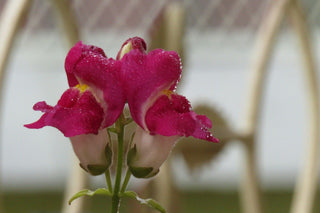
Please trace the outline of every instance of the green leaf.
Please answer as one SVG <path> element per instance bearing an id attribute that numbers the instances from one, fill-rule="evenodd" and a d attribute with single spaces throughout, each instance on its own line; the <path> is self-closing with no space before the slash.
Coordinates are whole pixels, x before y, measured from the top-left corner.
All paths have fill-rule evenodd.
<path id="1" fill-rule="evenodd" d="M 108 189 L 102 188 L 100 188 L 98 189 L 94 191 L 93 191 L 86 189 L 82 190 L 78 192 L 72 196 L 68 203 L 69 203 L 69 205 L 76 199 L 83 196 L 90 196 L 99 195 L 112 196 L 112 194 Z"/>
<path id="2" fill-rule="evenodd" d="M 146 205 L 162 213 L 166 213 L 166 211 L 159 203 L 154 200 L 149 198 L 150 199 L 143 199 L 138 196 L 135 192 L 131 191 L 127 191 L 125 192 L 120 196 L 132 198 L 137 200 L 141 204 Z"/>

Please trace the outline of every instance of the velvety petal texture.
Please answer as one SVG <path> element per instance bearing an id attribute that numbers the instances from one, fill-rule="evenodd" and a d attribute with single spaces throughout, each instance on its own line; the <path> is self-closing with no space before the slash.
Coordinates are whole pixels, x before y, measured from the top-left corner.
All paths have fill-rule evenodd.
<path id="1" fill-rule="evenodd" d="M 77 70 L 77 66 L 79 62 L 84 62 L 82 61 L 88 59 L 87 63 L 94 62 L 93 66 L 95 64 L 102 63 L 100 62 L 107 59 L 107 58 L 104 52 L 101 48 L 91 45 L 86 45 L 81 42 L 83 41 L 80 41 L 74 45 L 75 46 L 71 48 L 66 57 L 65 64 L 65 68 L 68 79 L 69 86 L 71 87 L 75 86 L 79 84 L 79 82 L 77 74 L 82 74 L 82 76 L 88 74 L 89 76 L 91 71 L 95 73 L 98 71 L 92 70 L 87 70 L 89 72 L 82 73 L 78 73 Z M 96 62 L 92 61 L 92 58 L 97 58 Z"/>
<path id="2" fill-rule="evenodd" d="M 145 116 L 146 125 L 151 134 L 159 134 L 165 136 L 172 136 L 176 135 L 181 136 L 191 136 L 212 142 L 219 142 L 208 130 L 212 127 L 211 121 L 205 116 L 201 115 L 197 115 L 195 112 L 191 111 L 191 106 L 186 98 L 182 96 L 175 94 L 171 94 L 169 95 L 163 95 L 158 98 L 148 110 Z"/>
<path id="3" fill-rule="evenodd" d="M 50 126 L 54 127 L 58 129 L 67 137 L 72 137 L 77 135 L 93 133 L 97 135 L 100 128 L 104 117 L 104 113 L 102 108 L 94 96 L 91 92 L 87 90 L 82 92 L 77 88 L 70 88 L 64 92 L 61 98 L 58 102 L 57 105 L 53 107 L 48 105 L 44 102 L 39 102 L 34 105 L 34 110 L 44 112 L 44 113 L 39 120 L 33 123 L 25 125 L 25 127 L 34 129 L 38 129 L 46 126 Z"/>
<path id="4" fill-rule="evenodd" d="M 69 85 L 72 86 L 85 84 L 89 86 L 91 90 L 103 107 L 105 114 L 103 125 L 105 127 L 112 125 L 121 114 L 126 101 L 121 78 L 121 62 L 111 58 L 107 58 L 102 49 L 91 45 L 86 45 L 79 41 L 69 52 L 65 61 L 65 67 L 68 78 Z"/>
<path id="5" fill-rule="evenodd" d="M 166 51 L 159 49 L 151 51 L 148 55 L 136 49 L 133 49 L 122 58 L 122 69 L 123 77 L 125 82 L 124 86 L 129 107 L 133 118 L 142 128 L 146 129 L 144 118 L 149 103 L 152 103 L 163 90 L 173 90 L 180 78 L 181 72 L 181 66 L 180 59 L 177 53 L 173 51 Z"/>

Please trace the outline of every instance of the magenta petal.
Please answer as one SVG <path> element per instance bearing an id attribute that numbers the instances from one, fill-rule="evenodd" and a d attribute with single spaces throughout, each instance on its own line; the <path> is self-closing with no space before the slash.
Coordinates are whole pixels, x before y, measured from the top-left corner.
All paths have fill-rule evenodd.
<path id="1" fill-rule="evenodd" d="M 106 112 L 103 126 L 106 127 L 112 125 L 120 115 L 123 109 L 125 102 L 125 95 L 123 89 L 120 70 L 121 68 L 121 62 L 105 56 L 103 50 L 95 46 L 85 45 L 80 42 L 78 42 L 69 52 L 66 58 L 65 67 L 68 77 L 69 85 L 74 86 L 79 83 L 88 85 L 99 101 Z"/>
<path id="2" fill-rule="evenodd" d="M 104 52 L 101 48 L 95 46 L 83 44 L 81 40 L 75 44 L 73 48 L 71 48 L 66 58 L 65 65 L 65 67 L 68 79 L 69 84 L 70 88 L 75 86 L 79 83 L 74 72 L 75 67 L 79 61 L 80 61 L 89 56 L 99 57 L 106 58 L 106 56 Z"/>
<path id="3" fill-rule="evenodd" d="M 208 129 L 211 128 L 211 122 L 206 116 L 202 115 L 198 115 L 194 112 L 190 110 L 191 107 L 188 101 L 185 97 L 175 94 L 169 96 L 165 95 L 160 96 L 148 110 L 146 114 L 145 119 L 147 127 L 151 134 L 158 134 L 166 136 L 172 136 L 176 135 L 183 136 L 193 136 L 193 137 L 213 142 L 218 142 L 218 139 L 214 138 Z"/>
<path id="4" fill-rule="evenodd" d="M 36 129 L 41 128 L 45 126 L 50 126 L 55 127 L 61 131 L 66 137 L 70 137 L 83 134 L 88 134 L 90 133 L 97 134 L 103 120 L 104 113 L 102 108 L 90 91 L 86 91 L 82 94 L 77 88 L 71 88 L 66 90 L 59 101 L 57 105 L 53 107 L 48 106 L 45 102 L 40 102 L 35 104 L 34 108 L 45 112 L 39 120 L 33 123 L 25 125 L 25 127 L 30 128 Z"/>
<path id="5" fill-rule="evenodd" d="M 177 53 L 173 51 L 166 51 L 159 49 L 151 51 L 150 53 L 146 55 L 140 51 L 133 49 L 122 58 L 122 72 L 126 83 L 125 88 L 126 94 L 132 117 L 139 125 L 143 127 L 144 105 L 149 102 L 158 95 L 163 90 L 173 90 L 180 78 L 181 72 L 181 66 L 180 59 Z"/>
<path id="6" fill-rule="evenodd" d="M 53 107 L 45 103 L 47 102 L 43 101 L 41 102 L 39 102 L 34 105 L 33 108 L 35 111 L 48 112 L 52 110 L 53 108 Z"/>

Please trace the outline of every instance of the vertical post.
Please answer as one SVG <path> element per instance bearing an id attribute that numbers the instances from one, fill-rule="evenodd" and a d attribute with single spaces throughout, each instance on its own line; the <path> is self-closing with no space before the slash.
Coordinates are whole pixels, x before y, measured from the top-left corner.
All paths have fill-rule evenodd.
<path id="1" fill-rule="evenodd" d="M 165 40 L 160 42 L 166 50 L 173 50 L 179 53 L 182 58 L 183 52 L 183 40 L 184 30 L 185 10 L 182 4 L 175 2 L 167 5 L 164 12 L 163 20 L 164 34 L 160 39 L 164 39 Z M 169 212 L 176 212 L 179 204 L 177 198 L 174 194 L 177 190 L 174 190 L 173 181 L 173 177 L 171 165 L 171 158 L 169 157 L 166 162 L 162 166 L 158 175 L 153 181 L 156 196 L 156 200 L 162 204 Z"/>
<path id="2" fill-rule="evenodd" d="M 13 44 L 21 23 L 25 17 L 29 10 L 32 0 L 10 0 L 12 1 L 7 1 L 0 18 L 0 114 L 2 109 L 2 95 L 4 78 L 5 74 L 5 70 L 8 63 L 9 56 L 12 49 Z M 0 187 L 0 212 L 5 212 L 2 205 L 1 186 Z M 1 140 L 0 142 L 0 152 L 1 150 Z M 0 160 L 1 162 L 1 155 Z M 1 166 L 0 169 L 1 172 Z"/>
<path id="3" fill-rule="evenodd" d="M 243 181 L 241 191 L 241 196 L 243 212 L 248 213 L 262 213 L 263 211 L 260 196 L 257 172 L 256 144 L 255 140 L 259 123 L 259 117 L 262 104 L 262 98 L 265 80 L 266 78 L 266 71 L 273 51 L 274 43 L 284 16 L 285 16 L 288 6 L 288 0 L 278 0 L 271 3 L 273 3 L 267 16 L 261 26 L 258 35 L 253 55 L 254 56 L 251 77 L 249 84 L 249 93 L 245 115 L 243 129 L 246 136 L 243 141 L 244 142 L 245 156 L 245 164 Z"/>
<path id="4" fill-rule="evenodd" d="M 174 209 L 172 208 L 178 208 L 179 203 L 175 202 L 178 201 L 176 197 L 174 195 L 175 192 L 173 184 L 173 178 L 170 158 L 161 166 L 160 173 L 154 178 L 156 179 L 152 180 L 154 187 L 153 187 L 155 198 L 161 205 L 165 207 L 165 209 L 169 212 L 176 212 L 172 210 Z M 152 211 L 153 213 L 157 213 L 159 211 L 153 210 Z M 173 206 L 173 205 L 177 205 L 178 206 Z"/>
<path id="5" fill-rule="evenodd" d="M 88 185 L 88 176 L 78 165 L 78 159 L 73 155 L 72 160 L 71 169 L 68 178 L 67 182 L 67 186 L 65 190 L 63 202 L 62 213 L 75 213 L 84 212 L 84 205 L 85 207 L 84 199 L 81 198 L 69 206 L 68 201 L 73 194 L 84 188 Z M 70 6 L 70 2 L 65 0 L 52 0 L 53 6 L 55 7 L 56 13 L 59 23 L 59 25 L 66 38 L 67 44 L 70 49 L 80 38 L 79 31 L 76 23 L 74 14 Z"/>
<path id="6" fill-rule="evenodd" d="M 164 45 L 166 50 L 173 50 L 179 53 L 180 54 L 182 54 L 183 48 L 183 38 L 185 23 L 184 24 L 185 16 L 185 10 L 182 4 L 177 2 L 169 4 L 168 5 L 164 13 L 165 35 L 165 41 Z"/>
<path id="7" fill-rule="evenodd" d="M 70 48 L 80 39 L 79 30 L 76 21 L 74 13 L 70 7 L 70 1 L 64 0 L 52 0 L 53 5 L 55 8 L 60 27 L 66 38 L 69 49 Z"/>
<path id="8" fill-rule="evenodd" d="M 303 10 L 298 0 L 292 0 L 290 6 L 289 13 L 291 20 L 291 22 L 296 32 L 301 48 L 301 53 L 305 68 L 305 77 L 308 96 L 308 115 L 309 119 L 307 144 L 303 166 L 298 181 L 296 185 L 295 192 L 291 208 L 291 213 L 311 213 L 313 209 L 317 187 L 320 158 L 320 140 L 319 135 L 320 131 L 319 90 L 317 79 L 318 79 L 316 74 L 317 70 L 313 54 L 309 30 L 307 24 L 306 18 L 303 12 Z"/>
<path id="9" fill-rule="evenodd" d="M 22 22 L 25 16 L 29 10 L 32 0 L 12 0 L 7 2 L 3 11 L 1 15 L 0 26 L 0 90 L 2 93 L 2 89 L 5 72 L 6 67 L 15 37 Z M 0 105 L 1 103 L 1 92 L 0 94 Z"/>

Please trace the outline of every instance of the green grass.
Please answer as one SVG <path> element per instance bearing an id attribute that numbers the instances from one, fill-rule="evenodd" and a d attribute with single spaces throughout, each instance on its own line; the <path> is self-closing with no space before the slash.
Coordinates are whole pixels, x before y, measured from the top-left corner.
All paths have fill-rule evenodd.
<path id="1" fill-rule="evenodd" d="M 180 197 L 180 209 L 176 212 L 189 213 L 237 213 L 241 212 L 240 207 L 240 203 L 238 195 L 236 192 L 183 192 Z M 60 212 L 62 200 L 62 193 L 52 192 L 18 193 L 9 192 L 3 195 L 3 201 L 5 209 L 5 213 L 56 213 Z M 292 197 L 292 193 L 287 191 L 267 191 L 269 192 L 264 192 L 263 201 L 265 213 L 289 213 L 290 204 Z M 108 212 L 108 208 L 110 205 L 110 198 L 98 196 L 93 198 L 83 198 L 89 201 L 88 204 L 88 213 L 99 213 Z M 138 208 L 139 207 L 132 207 L 126 199 L 122 204 L 122 212 L 133 212 L 127 209 Z M 320 192 L 317 195 L 314 213 L 320 212 Z"/>

